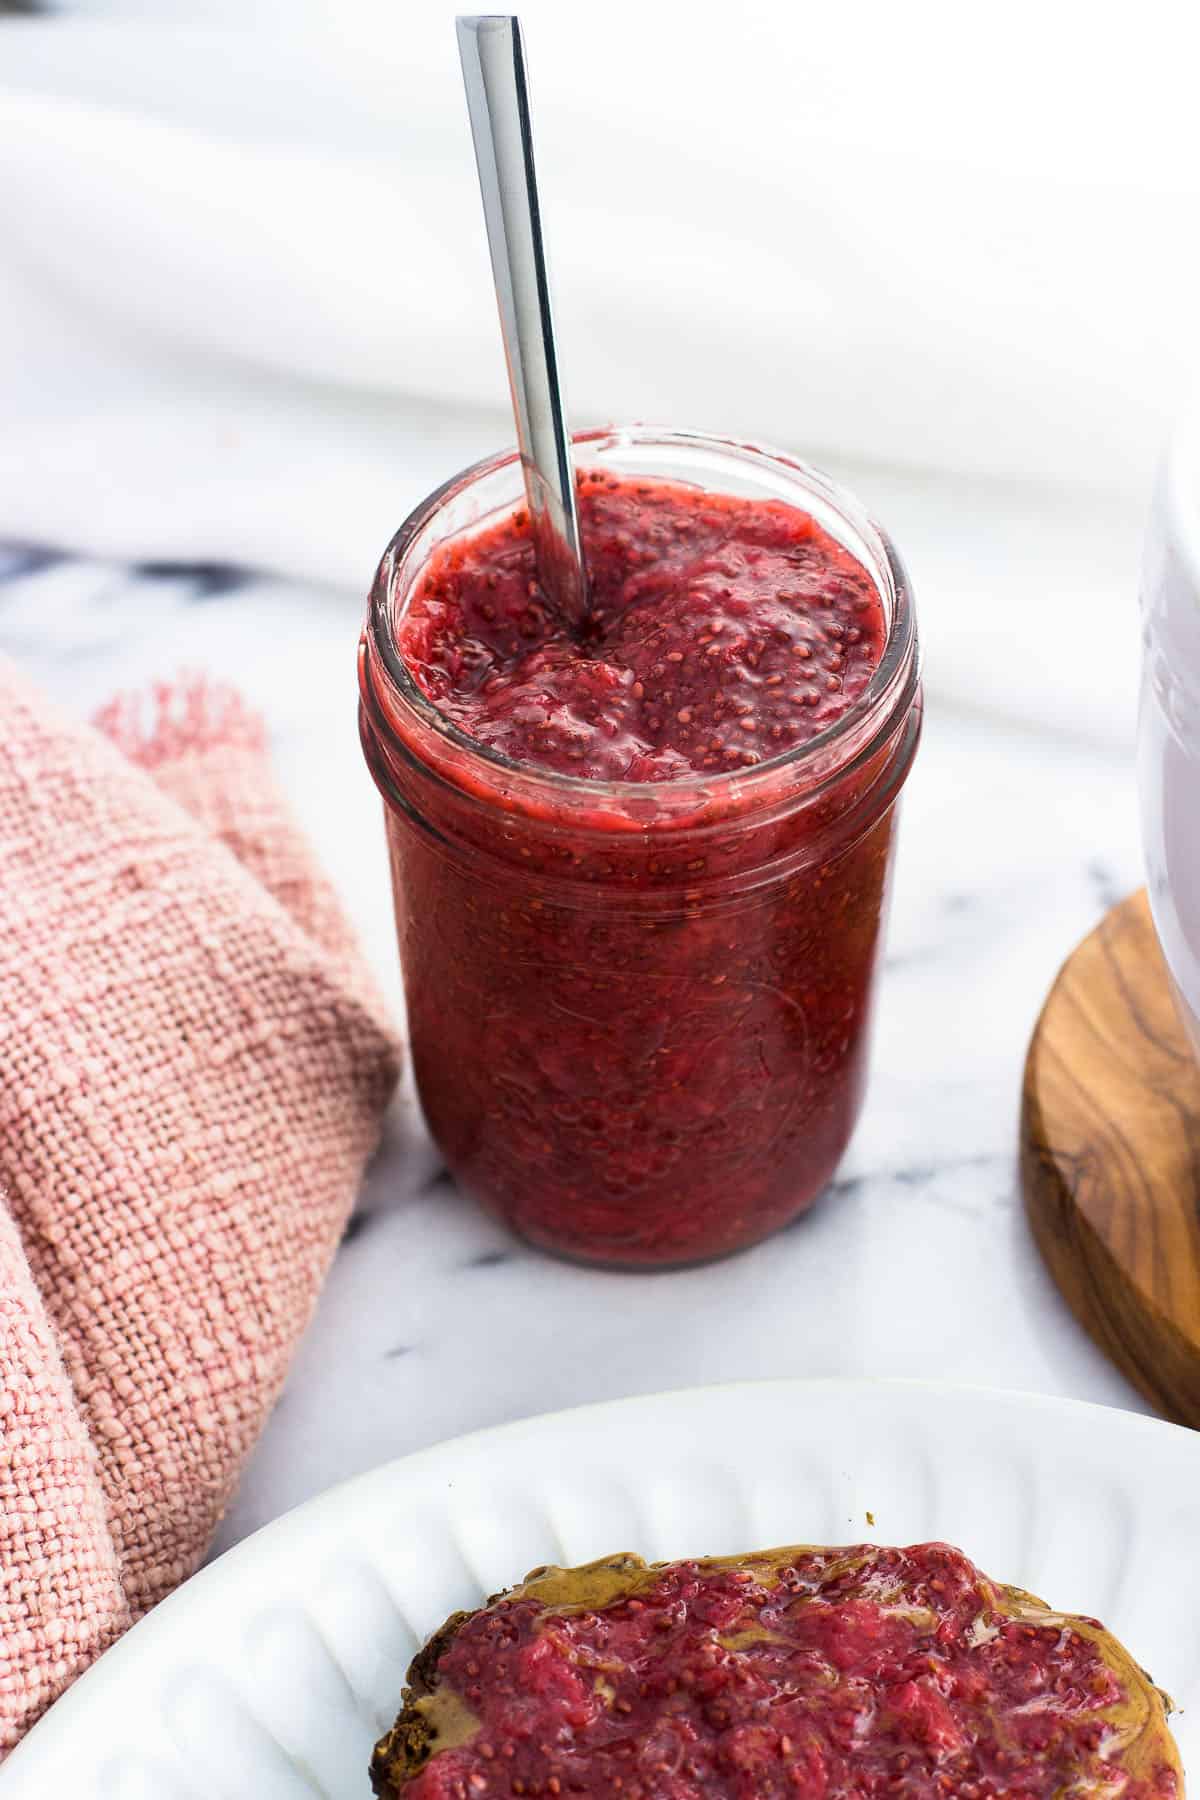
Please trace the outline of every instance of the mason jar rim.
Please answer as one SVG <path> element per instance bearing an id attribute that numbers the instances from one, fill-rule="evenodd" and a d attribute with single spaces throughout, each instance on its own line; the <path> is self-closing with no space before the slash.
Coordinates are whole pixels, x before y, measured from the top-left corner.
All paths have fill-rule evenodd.
<path id="1" fill-rule="evenodd" d="M 850 746 L 846 759 L 818 772 L 813 788 L 818 790 L 870 756 L 895 719 L 915 699 L 919 678 L 919 649 L 911 588 L 904 564 L 893 542 L 850 493 L 810 463 L 758 442 L 675 428 L 638 424 L 584 429 L 573 434 L 573 444 L 598 449 L 643 445 L 650 448 L 714 451 L 753 468 L 768 465 L 789 475 L 837 513 L 876 554 L 890 591 L 880 596 L 891 609 L 883 653 L 862 693 L 843 714 L 813 738 L 752 766 L 726 771 L 697 771 L 665 781 L 610 781 L 568 774 L 516 759 L 473 738 L 445 716 L 419 686 L 404 660 L 395 635 L 392 577 L 422 531 L 443 507 L 475 484 L 520 460 L 518 448 L 509 446 L 459 471 L 425 497 L 395 532 L 380 560 L 369 596 L 366 629 L 395 691 L 426 727 L 456 749 L 512 781 L 530 785 L 532 792 L 571 794 L 579 799 L 664 803 L 736 793 L 743 802 L 777 781 L 782 772 L 816 771 L 843 741 Z M 855 740 L 875 714 L 879 728 L 857 747 Z M 878 589 L 877 573 L 867 569 Z"/>

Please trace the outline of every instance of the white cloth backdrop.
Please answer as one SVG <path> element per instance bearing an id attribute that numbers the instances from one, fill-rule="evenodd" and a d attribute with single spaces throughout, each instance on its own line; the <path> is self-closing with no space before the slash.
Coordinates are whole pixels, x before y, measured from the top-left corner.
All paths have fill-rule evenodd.
<path id="1" fill-rule="evenodd" d="M 738 0 L 736 5 L 528 0 L 524 7 L 570 403 L 578 422 L 652 418 L 761 436 L 847 472 L 911 553 L 936 687 L 956 698 L 1100 733 L 1128 730 L 1139 519 L 1162 436 L 1200 373 L 1200 14 L 1185 0 L 1116 8 L 1073 0 L 903 0 Z M 48 18 L 0 21 L 0 535 L 129 557 L 246 560 L 283 573 L 363 588 L 382 543 L 422 491 L 461 462 L 507 439 L 503 374 L 449 7 L 420 0 L 280 0 L 120 6 L 93 0 Z"/>

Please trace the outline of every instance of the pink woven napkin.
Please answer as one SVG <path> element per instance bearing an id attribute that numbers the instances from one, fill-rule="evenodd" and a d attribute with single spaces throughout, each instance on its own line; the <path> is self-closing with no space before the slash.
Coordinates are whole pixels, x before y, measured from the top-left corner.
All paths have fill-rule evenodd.
<path id="1" fill-rule="evenodd" d="M 273 1401 L 332 1257 L 398 1073 L 398 1050 L 333 896 L 287 816 L 268 769 L 260 727 L 228 692 L 160 690 L 148 711 L 114 705 L 90 728 L 61 715 L 0 660 L 0 1755 L 113 1638 L 196 1568 Z"/>

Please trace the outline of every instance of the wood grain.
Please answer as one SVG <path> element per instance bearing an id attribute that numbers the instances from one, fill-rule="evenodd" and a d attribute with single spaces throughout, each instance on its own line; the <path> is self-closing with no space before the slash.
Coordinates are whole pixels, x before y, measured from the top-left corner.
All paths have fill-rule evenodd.
<path id="1" fill-rule="evenodd" d="M 1200 1428 L 1200 1073 L 1176 1013 L 1144 890 L 1117 905 L 1067 959 L 1051 990 L 1030 1044 L 1025 1070 L 1021 1126 L 1021 1176 L 1028 1214 L 1040 1251 L 1073 1311 L 1104 1350 L 1158 1409 L 1177 1422 Z"/>

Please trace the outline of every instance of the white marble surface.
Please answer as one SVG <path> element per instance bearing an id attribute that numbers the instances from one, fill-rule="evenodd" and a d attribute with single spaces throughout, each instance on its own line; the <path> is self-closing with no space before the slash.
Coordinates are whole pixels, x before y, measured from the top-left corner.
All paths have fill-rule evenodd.
<path id="1" fill-rule="evenodd" d="M 699 1382 L 769 1375 L 890 1374 L 939 1376 L 1139 1406 L 1137 1397 L 1077 1328 L 1039 1264 L 1019 1207 L 1013 1154 L 1025 1042 L 1056 966 L 1107 905 L 1141 880 L 1129 740 L 1136 667 L 1137 520 L 1080 502 L 1072 509 L 1011 495 L 965 506 L 950 489 L 877 480 L 874 501 L 910 552 L 929 652 L 928 730 L 905 800 L 895 904 L 880 997 L 872 1079 L 861 1124 L 833 1190 L 800 1224 L 740 1258 L 691 1272 L 625 1276 L 562 1265 L 523 1247 L 454 1192 L 406 1091 L 399 1101 L 312 1327 L 219 1538 L 223 1546 L 337 1479 L 466 1429 L 584 1401 Z M 245 578 L 220 570 L 148 573 L 11 552 L 0 558 L 0 649 L 21 658 L 58 696 L 85 711 L 118 687 L 186 666 L 233 677 L 269 715 L 281 776 L 320 853 L 336 878 L 389 993 L 399 1000 L 378 803 L 357 751 L 353 662 L 361 605 L 354 595 Z M 1071 706 L 1054 706 L 1055 661 L 1089 640 L 1096 653 L 1070 665 Z"/>

